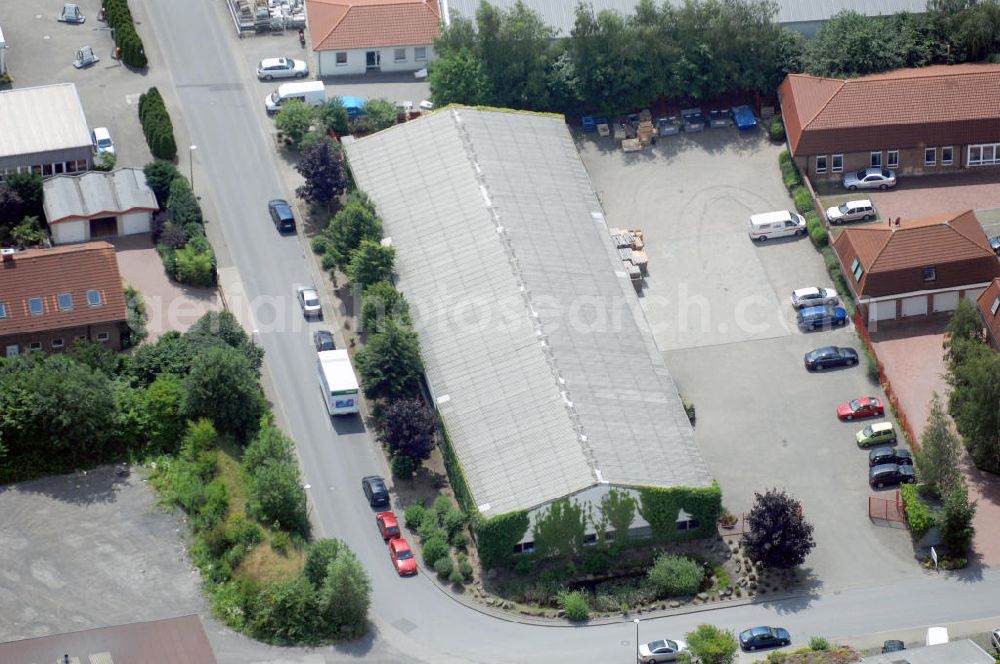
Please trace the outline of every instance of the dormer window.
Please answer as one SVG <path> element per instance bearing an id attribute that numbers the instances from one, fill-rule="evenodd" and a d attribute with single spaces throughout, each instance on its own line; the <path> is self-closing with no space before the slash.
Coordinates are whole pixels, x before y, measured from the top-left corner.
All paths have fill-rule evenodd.
<path id="1" fill-rule="evenodd" d="M 36 316 L 44 314 L 44 308 L 43 301 L 41 297 L 33 297 L 28 299 L 28 306 L 30 314 Z"/>
<path id="2" fill-rule="evenodd" d="M 102 299 L 100 291 L 95 289 L 91 289 L 87 291 L 87 301 L 89 306 L 94 307 L 101 306 L 102 302 Z"/>
<path id="3" fill-rule="evenodd" d="M 0 319 L 6 319 L 8 315 L 6 306 L 4 303 L 0 303 Z"/>
<path id="4" fill-rule="evenodd" d="M 58 307 L 60 311 L 71 311 L 73 308 L 73 301 L 72 294 L 67 292 L 58 294 L 57 299 Z"/>

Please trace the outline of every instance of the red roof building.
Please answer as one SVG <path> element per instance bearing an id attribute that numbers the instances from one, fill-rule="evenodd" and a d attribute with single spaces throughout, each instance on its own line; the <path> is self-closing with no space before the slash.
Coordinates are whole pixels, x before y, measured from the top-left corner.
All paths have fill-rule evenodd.
<path id="1" fill-rule="evenodd" d="M 846 172 L 876 166 L 895 170 L 899 176 L 956 172 L 1000 164 L 1000 64 L 968 63 L 899 70 L 847 80 L 791 74 L 781 84 L 779 92 L 789 148 L 799 168 L 814 180 L 837 180 Z"/>
<path id="2" fill-rule="evenodd" d="M 317 54 L 319 77 L 385 71 L 414 71 L 425 68 L 433 58 L 433 41 L 440 33 L 441 21 L 437 0 L 307 0 L 306 4 L 312 48 Z"/>
<path id="3" fill-rule="evenodd" d="M 862 314 L 869 323 L 953 311 L 961 297 L 977 298 L 992 280 L 1000 275 L 1000 265 L 974 212 L 967 212 L 903 221 L 899 226 L 875 224 L 843 230 L 832 245 L 840 261 L 844 276 Z"/>
<path id="4" fill-rule="evenodd" d="M 981 313 L 987 328 L 990 342 L 994 348 L 1000 351 L 1000 277 L 993 280 L 989 286 L 981 293 L 977 301 Z"/>

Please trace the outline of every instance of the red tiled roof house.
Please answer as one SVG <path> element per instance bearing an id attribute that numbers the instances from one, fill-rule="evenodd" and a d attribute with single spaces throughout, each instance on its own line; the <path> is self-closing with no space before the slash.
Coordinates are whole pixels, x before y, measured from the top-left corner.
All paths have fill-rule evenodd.
<path id="1" fill-rule="evenodd" d="M 976 299 L 994 278 L 1000 276 L 1000 262 L 990 248 L 985 234 L 975 214 L 969 211 L 900 222 L 900 226 L 873 224 L 844 230 L 832 244 L 864 321 L 872 325 L 878 322 L 951 311 L 956 308 L 961 297 Z"/>
<path id="2" fill-rule="evenodd" d="M 30 351 L 61 352 L 78 340 L 103 343 L 119 351 L 127 323 L 127 310 L 122 283 L 113 246 L 106 242 L 92 242 L 48 249 L 34 249 L 23 251 L 3 250 L 0 268 L 0 349 L 7 357 Z"/>
<path id="3" fill-rule="evenodd" d="M 977 301 L 981 313 L 987 328 L 989 340 L 995 349 L 1000 350 L 1000 277 L 992 281 L 990 285 L 981 293 Z"/>
<path id="4" fill-rule="evenodd" d="M 312 49 L 315 53 L 320 77 L 383 71 L 415 71 L 426 67 L 434 59 L 433 41 L 440 33 L 440 14 L 436 0 L 307 0 L 306 5 Z"/>
<path id="5" fill-rule="evenodd" d="M 1000 65 L 969 63 L 900 70 L 848 80 L 824 78 L 792 73 L 780 84 L 779 93 L 789 149 L 800 170 L 814 180 L 839 180 L 843 173 L 874 166 L 893 169 L 901 176 L 971 171 L 1000 164 Z"/>

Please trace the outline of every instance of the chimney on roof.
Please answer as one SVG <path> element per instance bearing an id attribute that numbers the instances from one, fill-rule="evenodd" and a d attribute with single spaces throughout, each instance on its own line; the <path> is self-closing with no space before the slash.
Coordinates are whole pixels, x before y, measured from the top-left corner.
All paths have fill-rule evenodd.
<path id="1" fill-rule="evenodd" d="M 2 262 L 13 262 L 15 258 L 15 248 L 2 248 L 0 251 L 0 257 L 2 257 Z"/>
<path id="2" fill-rule="evenodd" d="M 901 217 L 897 217 L 895 221 L 895 227 L 900 227 Z"/>

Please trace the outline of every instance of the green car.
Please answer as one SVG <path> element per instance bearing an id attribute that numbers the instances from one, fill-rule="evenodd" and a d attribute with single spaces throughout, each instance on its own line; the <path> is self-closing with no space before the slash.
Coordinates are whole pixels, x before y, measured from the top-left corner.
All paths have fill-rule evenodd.
<path id="1" fill-rule="evenodd" d="M 859 447 L 865 448 L 878 445 L 891 445 L 896 442 L 897 436 L 892 422 L 886 421 L 874 423 L 857 432 L 856 437 L 857 443 Z"/>

